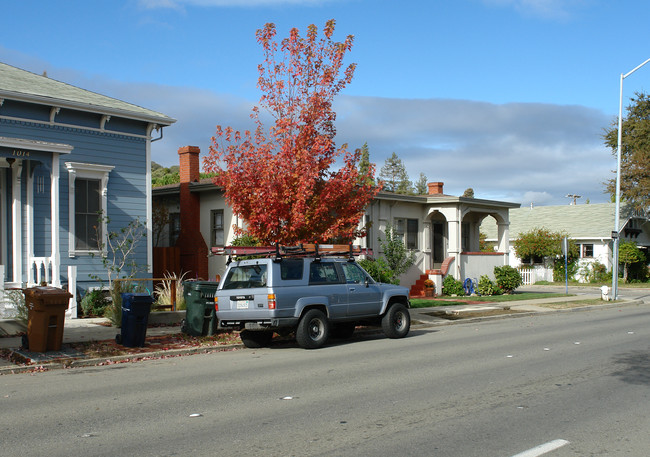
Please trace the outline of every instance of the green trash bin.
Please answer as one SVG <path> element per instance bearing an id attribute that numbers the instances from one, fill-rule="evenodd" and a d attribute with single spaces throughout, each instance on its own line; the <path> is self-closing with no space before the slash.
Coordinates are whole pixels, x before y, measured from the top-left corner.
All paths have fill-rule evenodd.
<path id="1" fill-rule="evenodd" d="M 199 336 L 214 335 L 217 327 L 217 322 L 214 304 L 214 299 L 219 283 L 212 281 L 187 281 L 183 283 L 183 289 L 186 306 L 186 317 L 181 329 L 182 332 L 193 336 Z"/>

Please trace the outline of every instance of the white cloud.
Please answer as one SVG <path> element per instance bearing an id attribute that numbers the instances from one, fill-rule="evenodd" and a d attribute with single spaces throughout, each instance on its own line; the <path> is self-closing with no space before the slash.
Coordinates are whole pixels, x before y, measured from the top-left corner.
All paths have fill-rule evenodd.
<path id="1" fill-rule="evenodd" d="M 466 188 L 473 187 L 477 198 L 511 201 L 527 205 L 564 204 L 567 193 L 577 193 L 594 203 L 608 201 L 602 183 L 611 177 L 611 171 L 615 165 L 611 153 L 601 142 L 602 129 L 611 121 L 605 114 L 587 107 L 537 104 L 510 104 L 500 105 L 462 100 L 411 100 L 342 96 L 336 101 L 337 119 L 337 146 L 347 142 L 352 150 L 367 142 L 378 173 L 386 159 L 395 151 L 403 161 L 412 180 L 416 180 L 422 171 L 430 181 L 444 181 L 447 194 L 461 195 Z M 167 166 L 178 164 L 177 149 L 185 145 L 199 146 L 206 155 L 217 124 L 229 125 L 241 130 L 255 128 L 249 116 L 253 102 L 207 91 L 170 87 L 131 85 L 123 87 L 122 98 L 162 112 L 178 119 L 177 123 L 165 129 L 164 140 L 153 144 L 153 160 Z"/>

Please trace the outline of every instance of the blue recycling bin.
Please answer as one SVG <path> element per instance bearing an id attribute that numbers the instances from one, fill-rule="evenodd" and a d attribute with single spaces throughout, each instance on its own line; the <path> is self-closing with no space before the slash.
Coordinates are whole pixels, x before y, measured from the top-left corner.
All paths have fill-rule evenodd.
<path id="1" fill-rule="evenodd" d="M 122 303 L 122 314 L 121 333 L 115 336 L 117 343 L 127 347 L 143 347 L 145 342 L 148 319 L 153 301 L 153 297 L 145 293 L 121 293 Z"/>

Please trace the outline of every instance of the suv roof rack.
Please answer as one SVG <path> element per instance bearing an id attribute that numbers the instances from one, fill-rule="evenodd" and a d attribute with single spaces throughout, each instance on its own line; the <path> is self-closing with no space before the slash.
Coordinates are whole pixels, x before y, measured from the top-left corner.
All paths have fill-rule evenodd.
<path id="1" fill-rule="evenodd" d="M 363 255 L 372 255 L 373 251 L 369 248 L 363 248 L 358 245 L 348 244 L 315 244 L 302 244 L 295 246 L 282 246 L 278 244 L 271 246 L 257 246 L 253 247 L 237 246 L 214 247 L 211 249 L 212 253 L 217 255 L 240 256 L 254 256 L 267 257 L 274 256 L 275 260 L 280 260 L 284 257 L 314 257 L 318 259 L 322 256 L 335 257 L 341 257 L 348 256 L 350 260 L 354 260 L 354 256 Z"/>

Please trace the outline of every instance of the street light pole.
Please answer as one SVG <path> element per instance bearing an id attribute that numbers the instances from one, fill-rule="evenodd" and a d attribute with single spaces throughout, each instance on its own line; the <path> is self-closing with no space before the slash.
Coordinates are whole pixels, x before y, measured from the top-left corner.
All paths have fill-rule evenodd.
<path id="1" fill-rule="evenodd" d="M 620 229 L 619 225 L 620 213 L 620 191 L 621 169 L 622 128 L 623 83 L 624 79 L 648 63 L 650 59 L 648 59 L 627 73 L 620 75 L 619 109 L 618 122 L 617 162 L 616 184 L 615 205 L 615 221 L 614 232 L 612 233 L 613 239 L 613 257 L 612 280 L 612 296 L 615 301 L 618 297 L 618 289 L 619 247 L 620 239 L 619 235 Z"/>

